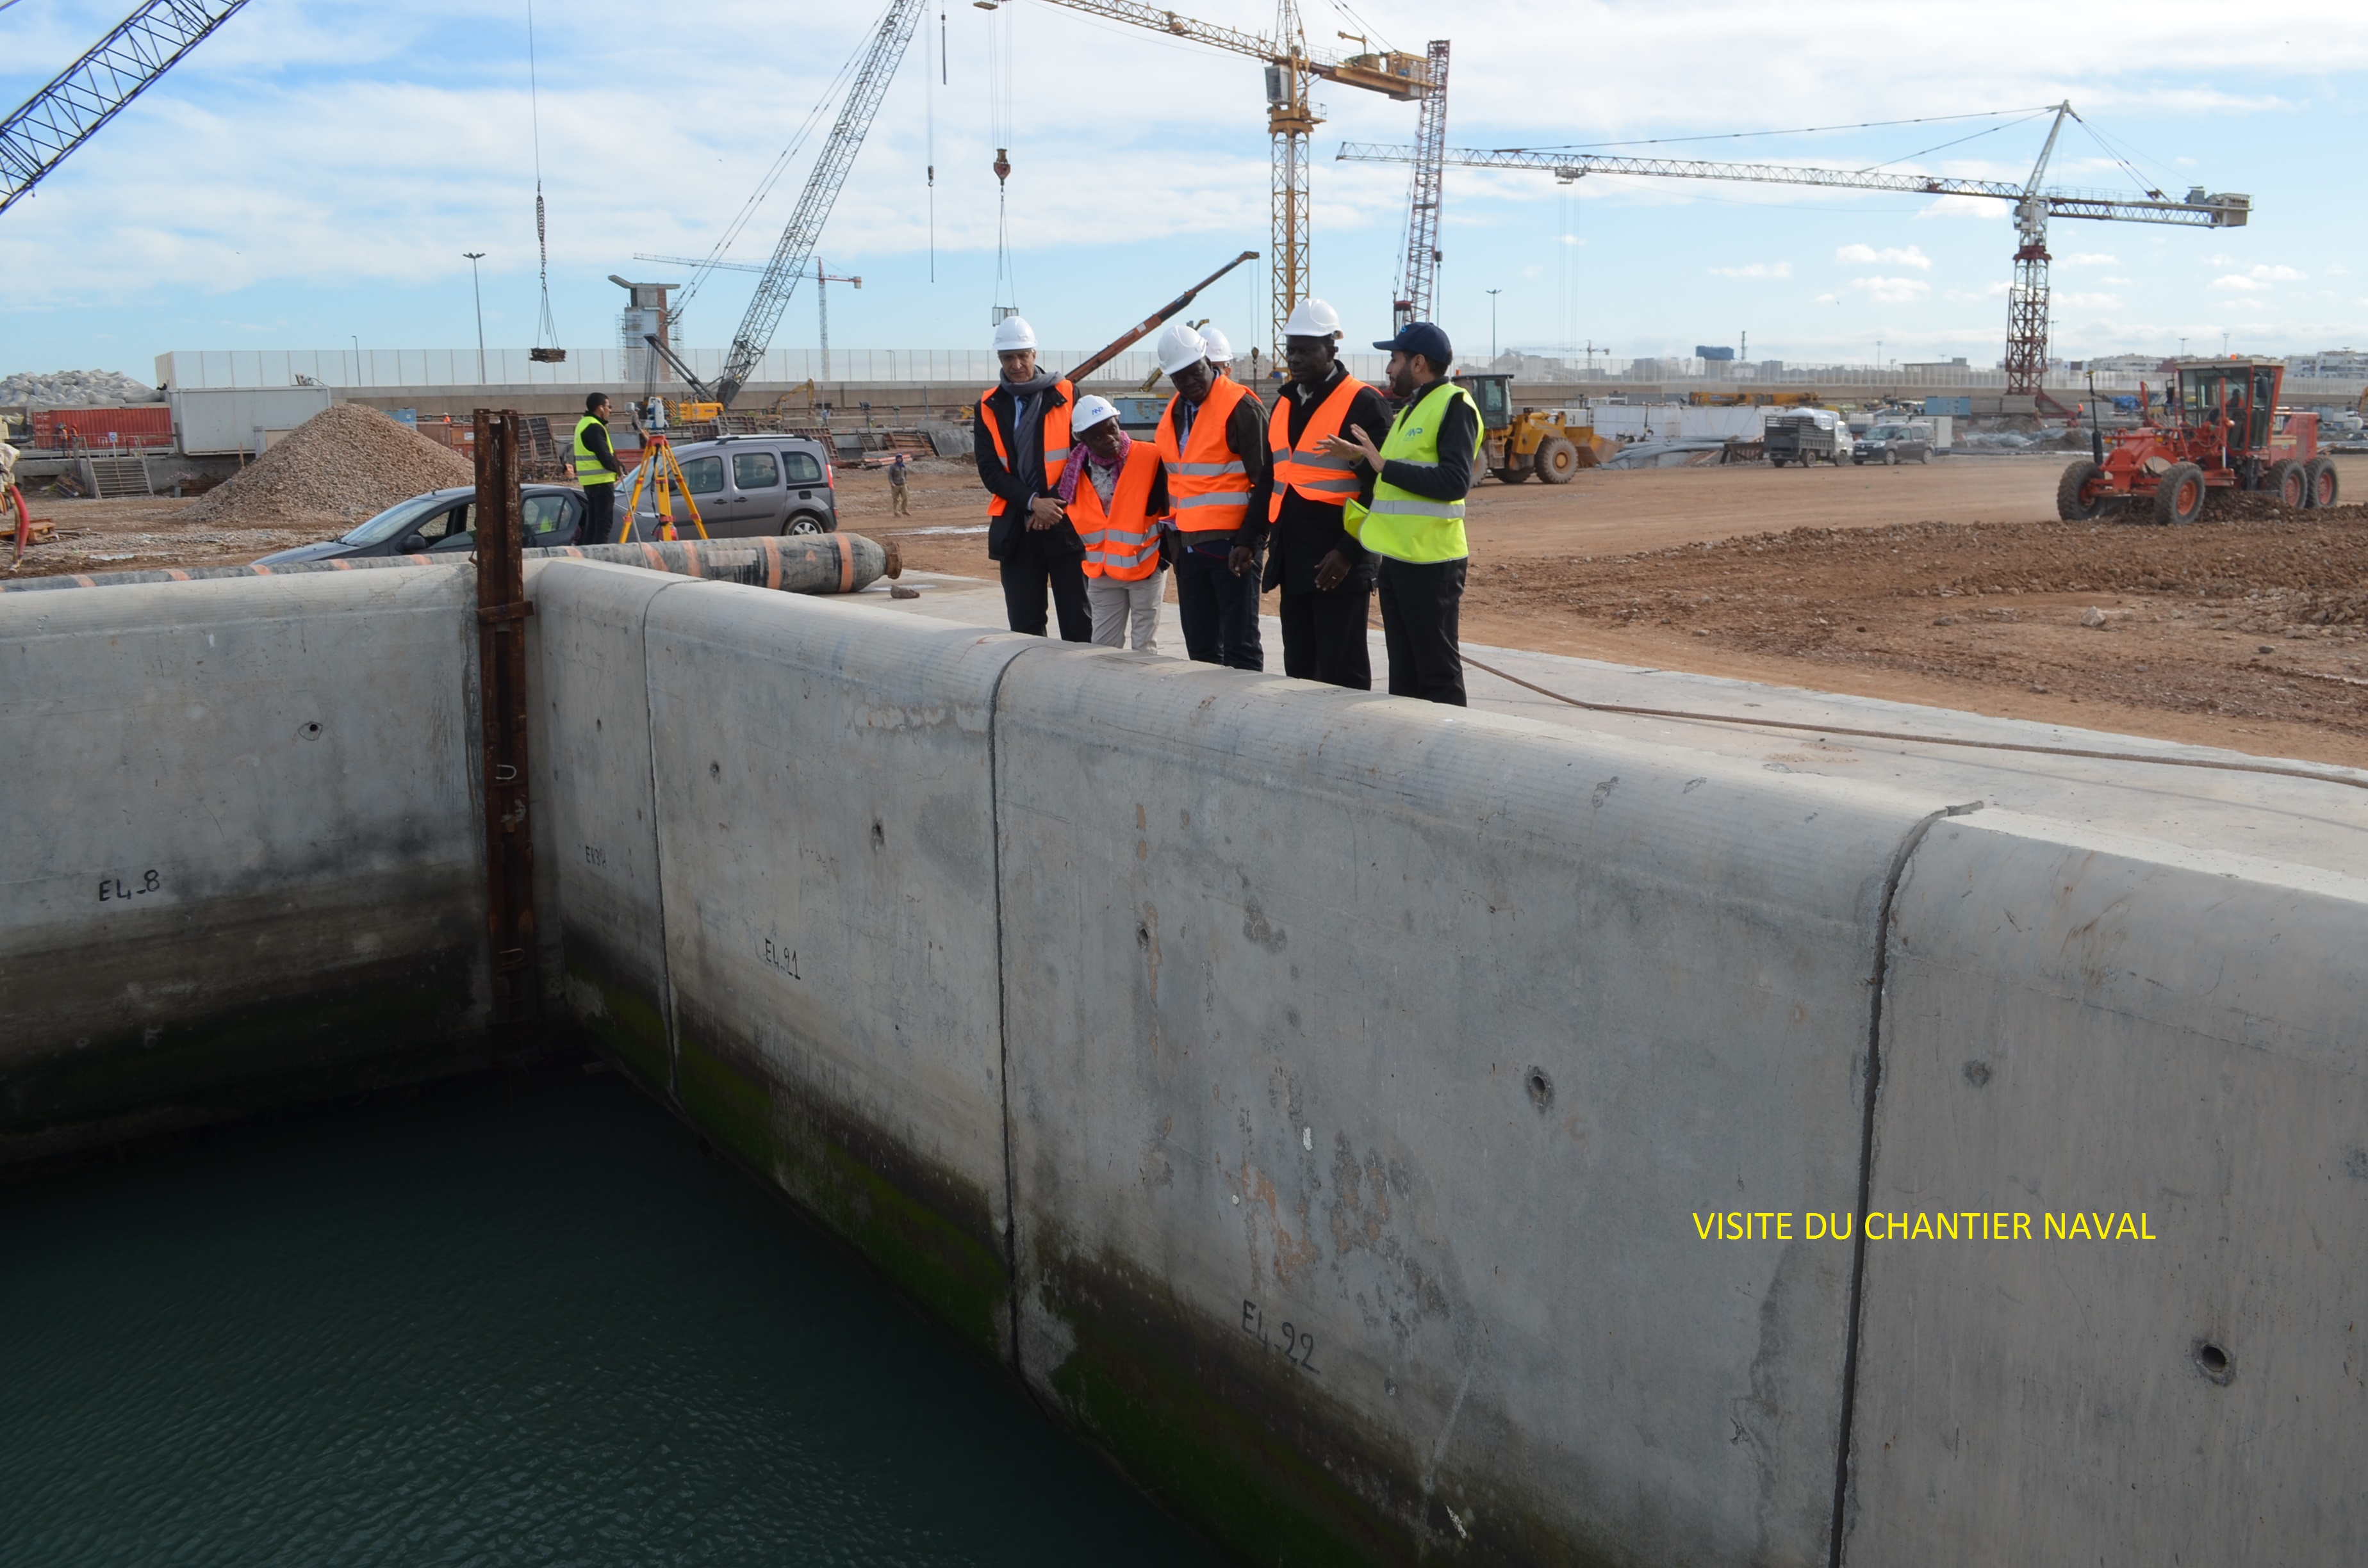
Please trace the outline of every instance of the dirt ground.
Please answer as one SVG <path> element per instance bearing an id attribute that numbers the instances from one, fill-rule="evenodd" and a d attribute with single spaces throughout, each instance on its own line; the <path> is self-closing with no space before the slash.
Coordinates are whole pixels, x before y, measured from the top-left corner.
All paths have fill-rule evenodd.
<path id="1" fill-rule="evenodd" d="M 2368 506 L 2281 517 L 2256 504 L 2185 529 L 2055 520 L 2053 490 L 2064 460 L 1983 457 L 1891 469 L 1588 471 L 1565 487 L 1483 485 L 1471 499 L 1473 565 L 1463 625 L 1465 642 L 1562 653 L 2368 767 Z M 42 502 L 33 507 L 61 529 L 21 570 L 85 572 L 166 564 L 229 564 L 336 530 L 173 524 L 180 501 Z M 985 577 L 984 492 L 962 472 L 916 472 L 909 518 L 894 519 L 883 472 L 838 471 L 841 525 L 898 545 L 909 568 Z M 2338 459 L 2345 494 L 2368 497 L 2368 459 Z"/>

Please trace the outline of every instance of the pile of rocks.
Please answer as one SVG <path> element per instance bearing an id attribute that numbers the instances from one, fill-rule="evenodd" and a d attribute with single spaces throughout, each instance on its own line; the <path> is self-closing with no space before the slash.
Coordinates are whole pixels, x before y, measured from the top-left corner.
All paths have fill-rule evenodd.
<path id="1" fill-rule="evenodd" d="M 473 484 L 471 461 L 403 426 L 382 413 L 361 404 L 340 403 L 314 415 L 233 478 L 174 515 L 176 522 L 252 527 L 307 521 L 354 524 L 397 502 L 436 489 Z"/>
<path id="2" fill-rule="evenodd" d="M 156 389 L 128 376 L 108 370 L 70 370 L 43 375 L 22 371 L 0 381 L 0 406 L 33 405 L 46 407 L 106 405 L 157 402 L 164 396 Z"/>

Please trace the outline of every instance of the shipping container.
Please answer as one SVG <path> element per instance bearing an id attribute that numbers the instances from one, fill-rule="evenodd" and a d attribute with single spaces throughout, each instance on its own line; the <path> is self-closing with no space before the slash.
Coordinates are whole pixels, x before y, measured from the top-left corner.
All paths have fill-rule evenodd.
<path id="1" fill-rule="evenodd" d="M 163 403 L 125 406 L 36 410 L 31 415 L 33 448 L 46 450 L 89 449 L 170 449 L 175 441 L 171 410 Z"/>
<path id="2" fill-rule="evenodd" d="M 333 397 L 326 387 L 290 387 L 257 389 L 175 389 L 169 393 L 174 421 L 184 453 L 198 455 L 258 454 L 267 448 L 273 434 L 290 432 L 329 406 Z"/>

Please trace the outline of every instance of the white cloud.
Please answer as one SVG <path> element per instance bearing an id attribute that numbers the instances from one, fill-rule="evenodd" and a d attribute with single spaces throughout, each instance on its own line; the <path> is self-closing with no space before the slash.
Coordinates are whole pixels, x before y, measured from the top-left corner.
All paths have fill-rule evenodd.
<path id="1" fill-rule="evenodd" d="M 2214 280 L 2211 286 L 2218 290 L 2237 291 L 2255 291 L 2266 289 L 2269 285 L 2240 275 L 2225 275 Z"/>
<path id="2" fill-rule="evenodd" d="M 2004 219 L 2010 216 L 2009 203 L 2000 199 L 1966 196 L 1949 195 L 1939 197 L 1918 211 L 1918 218 L 1953 218 Z"/>
<path id="3" fill-rule="evenodd" d="M 2061 267 L 2119 266 L 2118 258 L 2112 255 L 2102 253 L 2079 253 L 2055 258 L 2055 265 Z"/>
<path id="4" fill-rule="evenodd" d="M 1741 278 L 1790 278 L 1792 270 L 1789 262 L 1781 261 L 1773 264 L 1753 263 L 1738 267 L 1714 267 L 1708 269 L 1713 275 Z"/>
<path id="5" fill-rule="evenodd" d="M 2325 275 L 2332 277 L 2350 277 L 2350 269 L 2340 262 L 2332 262 L 2326 265 L 2321 270 Z"/>
<path id="6" fill-rule="evenodd" d="M 1933 262 L 1916 246 L 1875 248 L 1863 244 L 1851 244 L 1837 249 L 1836 261 L 1862 265 L 1900 265 L 1929 271 Z"/>
<path id="7" fill-rule="evenodd" d="M 1930 285 L 1923 280 L 1905 278 L 1878 276 L 1853 278 L 1849 287 L 1864 292 L 1873 301 L 1880 303 L 1904 304 L 1916 302 L 1930 292 Z"/>
<path id="8" fill-rule="evenodd" d="M 2135 287 L 2134 279 L 2128 278 L 2112 275 L 2107 275 L 2100 278 L 2099 281 L 2103 284 L 2125 287 Z"/>

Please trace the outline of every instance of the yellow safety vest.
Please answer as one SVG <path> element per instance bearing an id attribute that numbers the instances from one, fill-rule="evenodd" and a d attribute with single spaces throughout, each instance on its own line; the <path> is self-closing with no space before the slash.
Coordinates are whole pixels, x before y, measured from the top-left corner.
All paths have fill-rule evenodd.
<path id="1" fill-rule="evenodd" d="M 1370 506 L 1352 498 L 1347 502 L 1344 520 L 1349 532 L 1369 551 L 1409 563 L 1423 564 L 1463 559 L 1469 555 L 1463 522 L 1464 501 L 1440 502 L 1422 497 L 1382 479 L 1377 481 Z M 1479 414 L 1468 392 L 1451 381 L 1435 382 L 1398 415 L 1379 449 L 1383 461 L 1397 460 L 1433 465 L 1439 460 L 1438 431 L 1450 403 L 1459 398 Z"/>
<path id="2" fill-rule="evenodd" d="M 581 417 L 575 428 L 573 451 L 575 476 L 581 485 L 614 484 L 620 476 L 603 464 L 586 440 L 586 430 L 603 425 L 597 416 L 587 414 Z"/>

